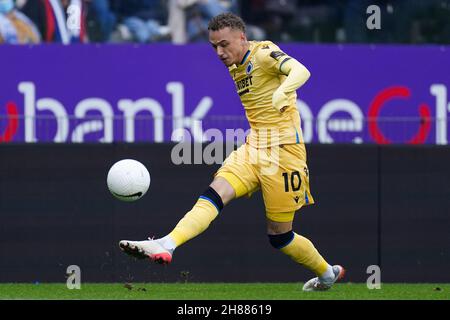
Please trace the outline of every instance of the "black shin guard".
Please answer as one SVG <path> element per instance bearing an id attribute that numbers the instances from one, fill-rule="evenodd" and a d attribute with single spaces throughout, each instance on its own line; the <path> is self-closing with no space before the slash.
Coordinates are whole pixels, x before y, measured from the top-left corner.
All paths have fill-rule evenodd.
<path id="1" fill-rule="evenodd" d="M 293 231 L 292 230 L 290 231 L 282 234 L 272 235 L 268 235 L 270 244 L 276 249 L 280 249 L 286 246 L 293 240 L 295 235 Z"/>
<path id="2" fill-rule="evenodd" d="M 210 187 L 199 197 L 202 199 L 204 199 L 212 203 L 217 209 L 220 212 L 223 208 L 224 207 L 223 202 L 219 194 L 211 187 Z"/>

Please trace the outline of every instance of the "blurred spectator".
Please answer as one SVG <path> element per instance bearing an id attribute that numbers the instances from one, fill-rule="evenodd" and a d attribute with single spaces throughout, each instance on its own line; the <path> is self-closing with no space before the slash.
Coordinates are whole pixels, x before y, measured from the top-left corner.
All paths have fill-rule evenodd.
<path id="1" fill-rule="evenodd" d="M 231 12 L 238 13 L 238 0 L 169 0 L 169 25 L 172 36 L 172 42 L 178 44 L 182 44 L 187 42 L 204 41 L 208 40 L 208 33 L 207 28 L 209 20 L 213 17 L 224 12 Z"/>
<path id="2" fill-rule="evenodd" d="M 381 29 L 377 30 L 369 30 L 366 25 L 366 20 L 368 16 L 366 13 L 367 7 L 373 3 L 373 1 L 367 0 L 348 0 L 343 17 L 346 42 L 359 43 L 370 43 L 374 42 L 379 43 L 449 43 L 450 37 L 450 1 L 448 0 L 379 0 L 375 3 L 380 7 Z M 364 13 L 363 18 L 360 17 L 362 12 Z"/>
<path id="3" fill-rule="evenodd" d="M 347 5 L 347 0 L 340 0 L 302 1 L 298 0 L 299 5 L 298 14 L 294 17 L 291 32 L 292 38 L 290 39 L 295 41 L 320 42 L 332 42 L 339 41 L 339 35 L 342 39 L 342 35 L 338 34 L 343 32 L 342 21 L 342 11 Z M 364 18 L 365 12 L 365 8 L 361 13 Z"/>
<path id="4" fill-rule="evenodd" d="M 450 43 L 450 0 L 15 0 L 16 8 L 24 13 L 6 14 L 14 4 L 13 0 L 0 0 L 0 36 L 3 42 L 16 43 L 33 43 L 39 38 L 26 16 L 34 22 L 40 32 L 43 41 L 64 43 L 83 42 L 118 42 L 133 41 L 142 43 L 171 40 L 176 44 L 208 40 L 207 24 L 212 17 L 223 12 L 231 12 L 241 15 L 247 25 L 247 37 L 252 40 L 270 39 L 279 42 L 299 41 L 303 42 L 390 43 Z M 369 30 L 366 25 L 368 17 L 367 7 L 374 4 L 380 8 L 381 20 L 381 29 Z M 67 28 L 68 11 L 70 5 L 81 8 L 80 22 L 78 28 Z"/>
<path id="5" fill-rule="evenodd" d="M 188 38 L 186 30 L 186 9 L 193 4 L 197 0 L 169 0 L 168 9 L 169 14 L 168 19 L 168 23 L 171 33 L 172 43 L 177 44 L 184 44 L 188 42 Z"/>
<path id="6" fill-rule="evenodd" d="M 81 0 L 28 0 L 22 8 L 23 12 L 35 22 L 42 35 L 45 42 L 53 42 L 66 44 L 73 43 L 84 43 L 88 42 L 86 30 L 86 6 L 85 1 Z M 69 12 L 72 16 L 71 21 L 77 22 L 73 24 L 68 23 L 68 10 L 70 6 L 76 10 Z"/>
<path id="7" fill-rule="evenodd" d="M 287 42 L 292 41 L 315 42 L 334 42 L 339 23 L 338 9 L 345 0 L 250 0 L 241 2 L 241 10 L 244 20 L 256 26 L 261 27 L 266 34 L 266 37 L 275 41 Z"/>
<path id="8" fill-rule="evenodd" d="M 188 9 L 187 13 L 188 17 L 187 24 L 187 28 L 188 38 L 190 42 L 200 41 L 204 41 L 208 39 L 208 32 L 207 27 L 210 20 L 212 18 L 220 13 L 229 12 L 237 13 L 237 1 L 233 0 L 226 1 L 212 0 L 197 0 L 195 4 Z"/>
<path id="9" fill-rule="evenodd" d="M 14 0 L 0 0 L 0 43 L 17 44 L 39 43 L 41 39 L 39 32 L 33 22 L 21 12 L 14 7 Z"/>
<path id="10" fill-rule="evenodd" d="M 269 38 L 275 41 L 291 41 L 291 36 L 289 32 L 289 28 L 291 24 L 294 17 L 298 14 L 298 10 L 297 1 L 277 0 L 265 0 L 265 11 L 267 12 L 265 20 L 263 25 L 267 33 Z"/>
<path id="11" fill-rule="evenodd" d="M 90 0 L 88 3 L 88 12 L 87 19 L 89 38 L 91 42 L 109 42 L 112 34 L 116 26 L 117 18 L 114 12 L 112 11 L 109 0 Z"/>
<path id="12" fill-rule="evenodd" d="M 269 38 L 266 35 L 266 29 L 264 28 L 265 22 L 268 18 L 269 14 L 266 9 L 266 0 L 248 0 L 246 1 L 241 1 L 239 10 L 242 17 L 246 23 L 247 27 L 247 35 L 249 39 L 260 40 L 264 40 Z"/>
<path id="13" fill-rule="evenodd" d="M 118 41 L 122 40 L 129 41 L 136 41 L 140 43 L 152 42 L 167 39 L 170 34 L 170 30 L 167 24 L 167 0 L 130 0 L 124 1 L 116 0 L 112 2 L 112 7 L 115 13 L 117 14 L 119 23 L 119 37 Z"/>
<path id="14" fill-rule="evenodd" d="M 398 0 L 392 3 L 395 16 L 395 22 L 392 32 L 395 36 L 395 42 L 412 43 L 450 43 L 450 0 L 429 0 L 425 1 L 419 0 Z"/>
<path id="15" fill-rule="evenodd" d="M 344 42 L 356 43 L 373 42 L 382 42 L 387 43 L 395 41 L 394 23 L 396 17 L 392 15 L 394 12 L 394 6 L 395 2 L 391 0 L 378 0 L 376 3 L 380 10 L 381 29 L 368 30 L 366 23 L 369 16 L 366 12 L 368 7 L 374 3 L 370 0 L 347 0 L 347 4 L 345 7 L 343 14 L 343 24 L 345 32 Z"/>

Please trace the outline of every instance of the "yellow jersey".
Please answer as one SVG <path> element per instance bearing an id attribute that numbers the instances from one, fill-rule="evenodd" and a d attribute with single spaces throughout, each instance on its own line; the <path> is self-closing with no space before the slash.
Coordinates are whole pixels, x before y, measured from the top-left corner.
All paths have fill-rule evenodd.
<path id="1" fill-rule="evenodd" d="M 281 114 L 272 104 L 272 98 L 273 94 L 287 77 L 281 70 L 282 64 L 291 58 L 276 45 L 269 41 L 250 41 L 250 47 L 241 64 L 229 67 L 229 72 L 235 83 L 237 92 L 245 109 L 246 116 L 248 120 L 251 129 L 250 133 L 247 137 L 247 143 L 256 148 L 265 148 L 278 145 L 299 143 L 304 144 L 302 132 L 300 125 L 300 116 L 296 106 L 297 96 L 295 91 L 287 93 L 288 101 L 288 108 Z"/>

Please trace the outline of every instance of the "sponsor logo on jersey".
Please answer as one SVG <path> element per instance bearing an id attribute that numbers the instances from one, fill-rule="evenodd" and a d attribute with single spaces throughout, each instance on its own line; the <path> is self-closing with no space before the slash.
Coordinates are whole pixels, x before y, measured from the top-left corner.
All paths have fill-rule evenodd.
<path id="1" fill-rule="evenodd" d="M 249 76 L 237 81 L 236 80 L 236 85 L 238 90 L 240 90 L 250 86 L 251 84 L 252 86 L 252 76 Z"/>

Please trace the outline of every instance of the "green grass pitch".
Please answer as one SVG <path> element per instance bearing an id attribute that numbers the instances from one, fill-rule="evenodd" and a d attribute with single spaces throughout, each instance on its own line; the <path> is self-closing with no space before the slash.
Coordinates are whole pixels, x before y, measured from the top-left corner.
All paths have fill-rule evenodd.
<path id="1" fill-rule="evenodd" d="M 144 283 L 123 284 L 115 283 L 106 284 L 100 283 L 81 283 L 81 289 L 68 290 L 65 283 L 39 284 L 11 284 L 0 284 L 0 299 L 4 300 L 19 299 L 27 300 L 32 299 L 41 299 L 60 300 L 64 299 L 87 300 L 169 300 L 362 300 L 450 300 L 450 284 L 382 284 L 381 289 L 368 289 L 365 284 L 348 283 L 337 284 L 330 290 L 326 292 L 301 292 L 302 284 L 298 283 Z"/>

